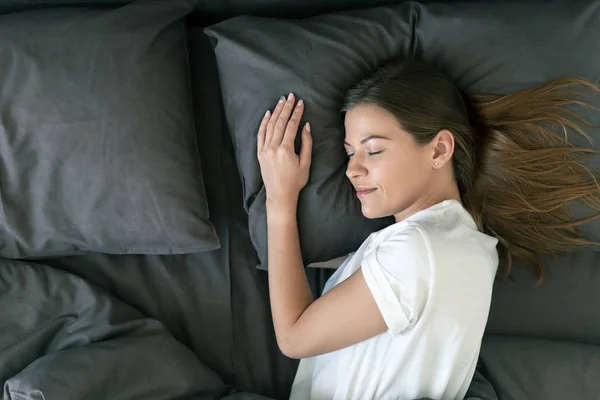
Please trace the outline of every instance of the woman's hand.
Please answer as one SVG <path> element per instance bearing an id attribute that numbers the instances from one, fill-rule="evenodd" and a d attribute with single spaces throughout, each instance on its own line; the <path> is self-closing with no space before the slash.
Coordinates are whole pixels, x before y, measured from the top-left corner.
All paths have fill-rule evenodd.
<path id="1" fill-rule="evenodd" d="M 267 203 L 273 206 L 296 206 L 299 193 L 308 181 L 311 161 L 312 139 L 310 135 L 310 126 L 307 122 L 302 130 L 302 144 L 299 156 L 295 153 L 294 142 L 299 128 L 299 124 L 304 110 L 304 104 L 301 99 L 295 106 L 295 97 L 291 92 L 287 99 L 282 96 L 273 112 L 267 111 L 259 127 L 257 143 L 257 154 L 266 191 Z"/>

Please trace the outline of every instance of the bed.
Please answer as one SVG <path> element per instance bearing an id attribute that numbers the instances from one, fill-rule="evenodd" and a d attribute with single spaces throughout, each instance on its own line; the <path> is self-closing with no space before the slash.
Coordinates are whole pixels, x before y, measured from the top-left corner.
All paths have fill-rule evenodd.
<path id="1" fill-rule="evenodd" d="M 280 21 L 299 21 L 307 17 L 378 5 L 394 7 L 399 1 L 236 1 L 200 1 L 185 19 L 185 35 L 189 61 L 192 110 L 210 224 L 218 241 L 218 248 L 192 252 L 148 254 L 84 251 L 49 256 L 34 252 L 0 258 L 0 376 L 4 389 L 2 399 L 282 399 L 288 396 L 298 363 L 282 355 L 276 344 L 269 309 L 267 274 L 262 268 L 249 223 L 247 189 L 238 158 L 239 142 L 231 132 L 231 118 L 226 112 L 231 94 L 219 83 L 224 71 L 214 47 L 237 23 L 257 30 L 254 17 L 272 17 Z M 483 343 L 479 366 L 467 398 L 474 400 L 516 399 L 596 399 L 600 397 L 600 294 L 600 252 L 594 248 L 548 260 L 548 274 L 541 285 L 529 270 L 516 268 L 510 278 L 497 280 L 489 320 Z M 441 2 L 411 3 L 411 10 L 418 10 L 413 39 L 424 58 L 444 31 L 429 28 L 449 25 L 466 31 L 451 40 L 468 55 L 468 37 L 478 37 L 473 27 L 483 27 L 472 17 L 484 12 L 485 4 L 474 2 Z M 590 1 L 579 7 L 555 1 L 552 10 L 537 16 L 558 15 L 561 9 L 575 33 L 557 45 L 560 50 L 578 42 L 583 48 L 569 55 L 582 71 L 600 83 L 600 30 L 600 2 Z M 35 10 L 82 8 L 108 10 L 129 2 L 93 0 L 43 1 L 4 0 L 0 2 L 0 29 L 7 18 Z M 531 15 L 547 6 L 531 2 L 503 6 L 502 11 L 516 6 L 515 15 Z M 309 269 L 307 273 L 316 296 L 329 276 L 327 271 Z M 207 34 L 204 28 L 241 14 L 233 25 L 221 25 L 220 34 Z M 537 43 L 534 32 L 520 31 L 522 52 Z M 523 60 L 515 60 L 514 71 L 522 71 L 522 83 L 535 74 Z M 497 73 L 497 65 L 482 63 L 481 75 Z M 435 50 L 435 57 L 445 57 L 444 52 Z M 541 45 L 543 56 L 552 51 Z M 551 76 L 555 69 L 539 72 Z M 497 81 L 486 81 L 493 90 Z M 6 128 L 6 114 L 0 118 Z"/>

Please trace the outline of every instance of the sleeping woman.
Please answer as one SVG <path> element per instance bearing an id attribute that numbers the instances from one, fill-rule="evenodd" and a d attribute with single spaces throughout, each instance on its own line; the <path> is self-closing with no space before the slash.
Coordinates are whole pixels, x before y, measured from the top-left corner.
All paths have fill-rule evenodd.
<path id="1" fill-rule="evenodd" d="M 301 153 L 295 154 L 294 142 L 305 105 L 291 93 L 263 116 L 258 133 L 257 153 L 267 196 L 269 288 L 274 327 L 280 350 L 289 357 L 301 359 L 291 392 L 291 399 L 463 399 L 473 377 L 490 308 L 493 283 L 501 262 L 504 276 L 509 274 L 513 260 L 530 261 L 541 279 L 544 271 L 538 254 L 557 254 L 591 242 L 578 236 L 575 227 L 599 215 L 599 186 L 594 175 L 580 160 L 599 151 L 571 146 L 567 141 L 567 131 L 586 135 L 572 106 L 585 106 L 574 89 L 598 90 L 592 83 L 580 78 L 563 78 L 509 95 L 464 96 L 448 77 L 436 69 L 416 61 L 396 59 L 384 64 L 349 90 L 342 112 L 345 125 L 344 146 L 348 155 L 346 176 L 354 187 L 365 218 L 395 217 L 394 224 L 370 235 L 358 249 L 341 263 L 326 285 L 322 296 L 314 300 L 308 285 L 301 256 L 296 216 L 299 193 L 308 182 L 312 148 L 311 127 L 307 122 L 302 128 Z M 596 213 L 590 218 L 573 222 L 568 207 L 571 200 L 582 200 Z"/>

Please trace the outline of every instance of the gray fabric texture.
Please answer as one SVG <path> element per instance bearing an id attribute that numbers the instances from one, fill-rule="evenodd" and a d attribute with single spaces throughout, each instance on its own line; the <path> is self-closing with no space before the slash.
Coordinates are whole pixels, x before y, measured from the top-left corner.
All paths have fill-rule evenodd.
<path id="1" fill-rule="evenodd" d="M 556 261 L 545 257 L 546 276 L 540 284 L 529 269 L 515 267 L 510 279 L 495 282 L 490 313 L 486 330 L 490 333 L 509 335 L 517 335 L 537 338 L 573 341 L 600 346 L 600 308 L 595 305 L 600 304 L 600 252 L 589 251 L 562 255 Z"/>
<path id="2" fill-rule="evenodd" d="M 217 399 L 231 391 L 216 373 L 203 364 L 191 350 L 176 340 L 160 321 L 143 316 L 140 311 L 110 295 L 102 289 L 75 275 L 39 264 L 12 260 L 0 260 L 0 380 L 5 400 L 54 399 L 70 400 L 89 399 L 164 399 L 189 398 Z"/>
<path id="3" fill-rule="evenodd" d="M 330 12 L 362 7 L 371 7 L 381 4 L 389 4 L 398 3 L 398 0 L 304 0 L 300 1 L 280 0 L 202 0 L 196 5 L 194 13 L 194 21 L 201 21 L 205 25 L 238 15 L 252 15 L 286 17 L 298 18 Z M 0 13 L 12 12 L 35 8 L 47 8 L 65 6 L 110 7 L 130 3 L 130 0 L 0 0 Z"/>
<path id="4" fill-rule="evenodd" d="M 225 384 L 241 392 L 257 393 L 274 399 L 288 398 L 298 361 L 284 357 L 277 346 L 269 307 L 267 274 L 255 268 L 257 257 L 248 233 L 247 215 L 242 206 L 242 193 L 230 137 L 224 120 L 215 58 L 211 45 L 201 28 L 188 31 L 188 43 L 190 50 L 194 117 L 198 127 L 198 144 L 203 170 L 208 172 L 204 177 L 211 222 L 215 227 L 221 246 L 218 250 L 182 255 L 110 255 L 94 253 L 44 260 L 45 264 L 67 271 L 95 284 L 143 313 L 162 322 L 175 338 L 193 351 L 202 362 L 219 376 Z"/>
<path id="5" fill-rule="evenodd" d="M 598 380 L 600 373 L 600 347 L 578 343 L 515 337 L 489 335 L 484 338 L 481 358 L 490 382 L 496 389 L 499 399 L 508 400 L 537 399 L 551 400 L 578 399 L 592 400 L 597 399 L 600 392 L 600 384 Z"/>
<path id="6" fill-rule="evenodd" d="M 194 129 L 189 82 L 188 60 L 182 19 L 192 10 L 196 1 L 137 1 L 116 10 L 63 9 L 30 11 L 0 16 L 0 155 L 0 256 L 11 258 L 45 257 L 91 251 L 116 254 L 174 254 L 213 250 L 220 244 L 210 223 Z"/>
<path id="7" fill-rule="evenodd" d="M 562 75 L 577 75 L 599 82 L 600 56 L 596 38 L 600 35 L 600 27 L 596 22 L 600 14 L 600 5 L 596 2 L 567 3 L 563 1 L 541 8 L 534 4 L 495 3 L 491 5 L 461 4 L 454 5 L 407 3 L 395 6 L 322 16 L 301 20 L 289 20 L 248 17 L 238 17 L 207 28 L 206 32 L 213 40 L 218 63 L 227 119 L 236 150 L 236 155 L 243 181 L 245 205 L 248 210 L 252 239 L 265 269 L 267 249 L 265 194 L 255 153 L 257 127 L 265 110 L 272 107 L 279 96 L 292 91 L 307 102 L 303 121 L 310 121 L 313 128 L 313 162 L 309 183 L 300 196 L 298 222 L 304 264 L 331 259 L 356 249 L 368 234 L 391 221 L 387 219 L 367 221 L 363 218 L 353 190 L 345 176 L 346 157 L 343 148 L 343 127 L 339 112 L 343 93 L 351 85 L 386 59 L 396 55 L 412 56 L 430 62 L 449 73 L 466 93 L 481 92 L 504 93 L 524 88 Z M 599 223 L 591 223 L 582 230 L 593 239 L 600 240 Z M 600 121 L 596 113 L 581 111 L 592 123 Z M 593 128 L 589 134 L 600 141 L 600 130 Z M 600 156 L 591 160 L 591 167 L 600 167 Z M 600 106 L 600 95 L 589 100 L 593 105 Z M 573 137 L 573 143 L 585 145 L 585 140 Z M 585 214 L 585 209 L 575 208 L 579 215 Z M 540 22 L 530 24 L 533 14 Z M 573 29 L 573 21 L 577 21 L 577 29 Z"/>

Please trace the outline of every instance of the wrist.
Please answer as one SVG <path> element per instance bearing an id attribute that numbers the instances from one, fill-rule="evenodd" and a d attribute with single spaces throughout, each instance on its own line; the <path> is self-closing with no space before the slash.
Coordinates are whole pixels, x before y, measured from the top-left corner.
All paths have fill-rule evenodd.
<path id="1" fill-rule="evenodd" d="M 298 200 L 296 195 L 296 197 L 283 198 L 267 198 L 266 204 L 267 218 L 268 221 L 282 221 L 291 220 L 295 221 L 297 213 L 297 204 Z"/>

